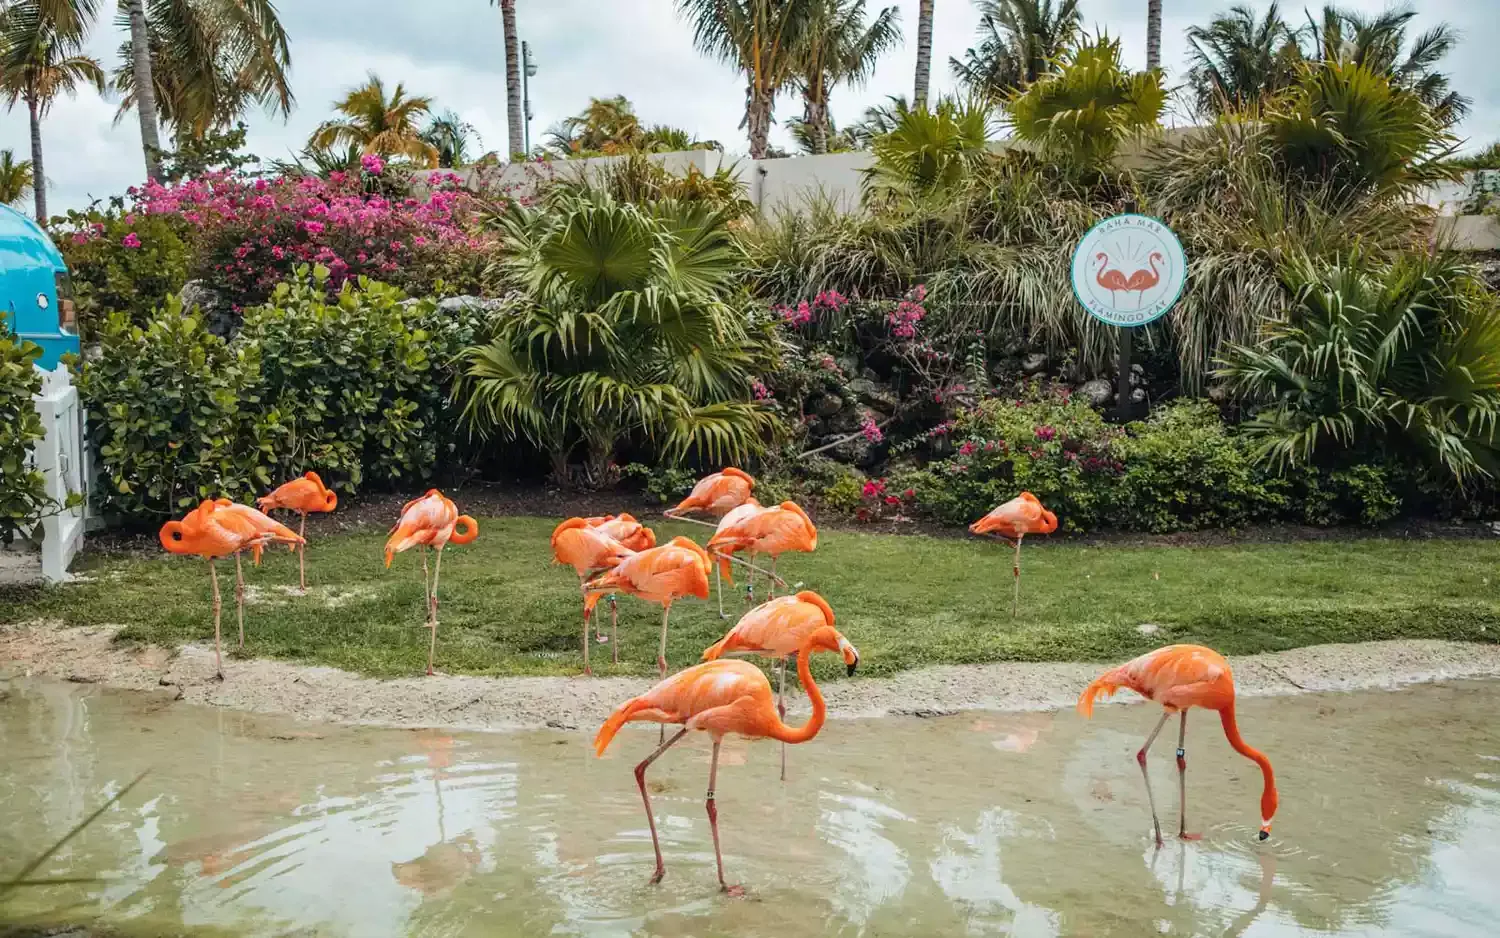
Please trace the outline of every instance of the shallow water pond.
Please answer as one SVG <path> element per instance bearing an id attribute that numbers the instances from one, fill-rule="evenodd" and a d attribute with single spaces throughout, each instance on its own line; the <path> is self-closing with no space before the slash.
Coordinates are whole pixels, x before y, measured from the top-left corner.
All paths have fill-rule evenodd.
<path id="1" fill-rule="evenodd" d="M 747 887 L 745 900 L 718 895 L 704 806 L 708 741 L 687 740 L 661 758 L 648 775 L 669 871 L 661 886 L 648 886 L 652 845 L 630 768 L 655 745 L 656 730 L 626 728 L 604 760 L 594 759 L 586 732 L 482 734 L 333 727 L 204 709 L 94 687 L 16 679 L 0 683 L 0 876 L 65 831 L 145 768 L 148 779 L 49 862 L 46 875 L 106 877 L 90 884 L 35 890 L 0 907 L 6 919 L 69 905 L 68 920 L 98 919 L 129 934 L 158 935 L 211 930 L 241 935 L 723 935 L 791 937 L 805 935 L 1494 935 L 1500 897 L 1500 683 L 1464 683 L 1386 692 L 1242 700 L 1241 730 L 1276 763 L 1282 803 L 1271 842 L 1255 842 L 1260 778 L 1255 766 L 1230 751 L 1212 714 L 1191 719 L 1188 740 L 1189 825 L 1205 839 L 1155 849 L 1134 752 L 1155 720 L 1155 708 L 1102 706 L 1090 723 L 1070 712 L 832 721 L 815 741 L 789 750 L 789 781 L 780 784 L 774 745 L 727 740 L 717 789 L 728 876 Z M 1158 741 L 1152 768 L 1166 823 L 1176 830 L 1175 739 Z"/>

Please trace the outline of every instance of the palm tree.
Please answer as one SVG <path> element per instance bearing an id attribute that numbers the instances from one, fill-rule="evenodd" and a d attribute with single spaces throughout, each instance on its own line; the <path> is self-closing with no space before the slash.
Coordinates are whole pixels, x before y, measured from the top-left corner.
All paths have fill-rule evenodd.
<path id="1" fill-rule="evenodd" d="M 890 133 L 900 126 L 913 109 L 904 95 L 887 95 L 887 103 L 867 107 L 860 120 L 850 127 L 850 132 L 859 143 L 859 147 L 866 147 L 877 137 Z"/>
<path id="2" fill-rule="evenodd" d="M 26 104 L 30 123 L 32 172 L 36 218 L 43 225 L 48 219 L 40 121 L 59 94 L 72 95 L 80 84 L 88 84 L 104 92 L 104 73 L 98 61 L 82 53 L 87 27 L 94 15 L 96 0 L 16 0 L 0 11 L 0 93 L 6 97 L 9 109 L 19 101 Z"/>
<path id="3" fill-rule="evenodd" d="M 931 67 L 931 54 L 934 8 L 933 0 L 920 0 L 917 35 L 917 55 L 913 104 L 914 108 L 922 110 L 927 108 Z"/>
<path id="4" fill-rule="evenodd" d="M 867 200 L 888 204 L 906 204 L 931 196 L 944 197 L 970 176 L 986 157 L 991 128 L 988 104 L 977 101 L 962 103 L 944 97 L 930 110 L 905 110 L 892 131 L 874 139 L 871 145 L 874 162 L 864 173 L 864 189 Z"/>
<path id="5" fill-rule="evenodd" d="M 803 127 L 811 134 L 814 154 L 827 152 L 829 121 L 828 100 L 831 89 L 841 83 L 859 84 L 868 78 L 880 56 L 901 42 L 898 7 L 888 7 L 880 11 L 871 22 L 866 20 L 866 0 L 810 0 L 811 11 L 797 56 L 796 73 L 804 103 Z"/>
<path id="6" fill-rule="evenodd" d="M 288 116 L 295 103 L 288 74 L 290 66 L 289 40 L 271 0 L 130 0 L 117 25 L 130 28 L 130 39 L 120 47 L 122 64 L 113 73 L 113 86 L 123 97 L 117 120 L 138 103 L 142 73 L 150 76 L 149 99 L 142 126 L 143 138 L 159 137 L 158 120 L 170 127 L 178 140 L 200 140 L 212 130 L 231 126 L 252 105 L 259 105 Z M 144 38 L 146 59 L 136 58 L 137 38 Z M 140 7 L 140 31 L 136 30 L 136 7 Z M 148 162 L 159 155 L 154 149 L 148 153 Z"/>
<path id="7" fill-rule="evenodd" d="M 309 140 L 309 149 L 326 150 L 342 145 L 357 145 L 362 153 L 405 157 L 425 166 L 436 165 L 438 150 L 423 138 L 416 121 L 430 114 L 432 102 L 429 97 L 407 95 L 404 85 L 399 82 L 388 99 L 382 79 L 370 72 L 366 84 L 352 90 L 334 106 L 345 117 L 323 122 Z"/>
<path id="8" fill-rule="evenodd" d="M 747 81 L 744 125 L 748 131 L 751 158 L 766 158 L 775 98 L 794 79 L 798 53 L 813 4 L 807 0 L 676 0 L 678 14 L 691 19 L 696 49 L 735 67 L 745 74 Z"/>
<path id="9" fill-rule="evenodd" d="M 1161 0 L 1148 0 L 1147 47 L 1147 61 L 1146 66 L 1148 71 L 1158 70 L 1160 66 L 1161 32 L 1162 26 L 1162 5 Z"/>
<path id="10" fill-rule="evenodd" d="M 1295 35 L 1282 18 L 1277 3 L 1272 3 L 1260 19 L 1247 6 L 1236 6 L 1216 17 L 1206 27 L 1194 26 L 1187 31 L 1191 66 L 1187 77 L 1198 113 L 1209 115 L 1235 110 L 1266 100 L 1296 83 L 1301 55 Z"/>
<path id="11" fill-rule="evenodd" d="M 749 400 L 749 383 L 760 351 L 742 316 L 729 303 L 744 263 L 730 228 L 738 209 L 665 199 L 641 205 L 619 202 L 602 190 L 583 184 L 555 187 L 542 211 L 511 204 L 496 217 L 504 248 L 492 272 L 515 286 L 514 304 L 491 342 L 466 350 L 465 383 L 459 391 L 468 421 L 476 431 L 526 437 L 547 452 L 557 481 L 568 482 L 570 456 L 581 444 L 586 451 L 585 482 L 606 482 L 615 449 L 627 439 L 653 443 L 673 459 L 693 453 L 708 461 L 736 460 L 759 450 L 767 416 Z"/>
<path id="12" fill-rule="evenodd" d="M 1449 77 L 1435 70 L 1438 64 L 1457 44 L 1458 34 L 1445 23 L 1440 23 L 1420 35 L 1407 48 L 1405 31 L 1417 14 L 1411 9 L 1392 9 L 1372 17 L 1326 5 L 1322 10 L 1321 24 L 1310 19 L 1304 33 L 1310 44 L 1305 56 L 1316 62 L 1339 62 L 1359 65 L 1387 77 L 1399 88 L 1415 92 L 1443 124 L 1452 126 L 1468 112 L 1471 100 L 1450 89 Z"/>
<path id="13" fill-rule="evenodd" d="M 521 67 L 517 29 L 515 0 L 490 0 L 491 4 L 500 6 L 502 18 L 506 66 L 507 116 L 509 143 L 509 153 L 512 159 L 525 153 L 524 128 L 522 110 L 522 88 L 520 71 Z"/>
<path id="14" fill-rule="evenodd" d="M 454 111 L 448 111 L 441 115 L 433 116 L 427 127 L 422 133 L 422 139 L 437 151 L 437 165 L 442 168 L 459 168 L 471 162 L 468 148 L 472 140 L 478 148 L 482 148 L 482 142 L 475 128 L 462 120 Z"/>
<path id="15" fill-rule="evenodd" d="M 31 161 L 16 161 L 12 150 L 4 149 L 0 151 L 0 204 L 15 205 L 34 192 L 34 180 Z"/>
<path id="16" fill-rule="evenodd" d="M 124 14 L 128 19 L 131 52 L 130 56 L 147 178 L 156 180 L 160 175 L 160 156 L 162 151 L 157 122 L 157 107 L 144 0 L 124 0 Z"/>
<path id="17" fill-rule="evenodd" d="M 975 0 L 981 14 L 978 46 L 967 50 L 963 61 L 950 57 L 950 66 L 958 79 L 970 92 L 1000 100 L 1049 71 L 1052 65 L 1079 36 L 1082 19 L 1078 0 L 1059 0 L 1054 8 L 1053 0 Z"/>
<path id="18" fill-rule="evenodd" d="M 644 131 L 632 104 L 626 97 L 617 95 L 611 98 L 591 98 L 587 107 L 578 114 L 565 118 L 547 132 L 548 145 L 555 151 L 563 155 L 577 155 L 585 153 L 599 153 L 610 154 L 638 148 Z"/>

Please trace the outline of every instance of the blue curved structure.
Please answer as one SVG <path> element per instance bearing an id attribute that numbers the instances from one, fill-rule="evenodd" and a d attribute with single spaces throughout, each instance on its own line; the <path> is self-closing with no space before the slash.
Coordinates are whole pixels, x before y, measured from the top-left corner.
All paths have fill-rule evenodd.
<path id="1" fill-rule="evenodd" d="M 30 218 L 5 206 L 0 206 L 0 312 L 14 336 L 37 343 L 44 350 L 38 365 L 48 370 L 56 369 L 62 355 L 80 351 L 71 287 L 63 257 L 45 231 Z"/>

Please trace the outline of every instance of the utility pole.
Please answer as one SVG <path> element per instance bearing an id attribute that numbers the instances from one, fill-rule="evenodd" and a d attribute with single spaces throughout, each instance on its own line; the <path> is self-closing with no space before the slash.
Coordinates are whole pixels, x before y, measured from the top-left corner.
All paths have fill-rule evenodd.
<path id="1" fill-rule="evenodd" d="M 529 93 L 529 79 L 537 73 L 537 67 L 532 59 L 528 42 L 522 41 L 522 53 L 524 136 L 526 155 L 530 155 L 530 123 L 533 117 L 533 113 Z"/>

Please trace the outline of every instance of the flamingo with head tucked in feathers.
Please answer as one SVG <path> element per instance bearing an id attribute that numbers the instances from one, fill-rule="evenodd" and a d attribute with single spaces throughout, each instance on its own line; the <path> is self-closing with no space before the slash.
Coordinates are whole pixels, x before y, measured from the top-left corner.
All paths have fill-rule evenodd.
<path id="1" fill-rule="evenodd" d="M 666 516 L 673 517 L 693 512 L 701 512 L 715 518 L 721 517 L 731 510 L 750 501 L 756 480 L 746 472 L 734 467 L 729 467 L 719 472 L 708 475 L 698 481 L 688 496 L 671 509 L 665 512 Z"/>
<path id="2" fill-rule="evenodd" d="M 589 526 L 598 530 L 612 538 L 629 549 L 638 552 L 657 546 L 657 540 L 654 532 L 626 512 L 617 516 L 609 515 L 584 519 Z"/>
<path id="3" fill-rule="evenodd" d="M 302 477 L 283 484 L 267 495 L 256 500 L 260 512 L 268 513 L 276 509 L 285 509 L 297 512 L 300 516 L 298 536 L 305 538 L 305 527 L 308 513 L 317 512 L 332 512 L 337 506 L 337 494 L 325 486 L 316 472 L 308 471 Z M 305 541 L 298 547 L 299 559 L 299 585 L 302 592 L 306 592 L 305 563 Z"/>
<path id="4" fill-rule="evenodd" d="M 589 577 L 611 569 L 635 553 L 598 527 L 591 527 L 586 519 L 575 517 L 561 523 L 553 532 L 551 542 L 555 562 L 572 566 L 578 576 L 581 594 L 585 593 L 585 582 Z M 589 663 L 589 610 L 585 598 L 582 653 L 585 676 L 593 674 Z M 612 604 L 612 655 L 614 663 L 618 663 L 617 619 L 616 610 Z"/>
<path id="5" fill-rule="evenodd" d="M 427 626 L 431 631 L 427 674 L 432 676 L 438 618 L 437 590 L 443 548 L 447 543 L 464 544 L 472 542 L 479 533 L 477 522 L 469 516 L 459 514 L 455 504 L 436 489 L 429 489 L 423 496 L 407 503 L 384 548 L 385 566 L 389 568 L 394 555 L 414 547 L 422 548 L 428 621 Z M 435 566 L 429 582 L 426 551 L 429 547 L 436 552 Z"/>
<path id="6" fill-rule="evenodd" d="M 772 559 L 770 574 L 770 597 L 774 598 L 776 563 L 783 552 L 813 552 L 817 545 L 817 529 L 804 510 L 791 501 L 785 501 L 778 506 L 760 509 L 718 529 L 707 545 L 710 552 L 721 555 L 720 564 L 723 575 L 732 583 L 727 556 L 741 550 L 749 552 L 753 558 L 762 553 L 770 555 Z M 748 596 L 753 601 L 753 592 Z"/>
<path id="7" fill-rule="evenodd" d="M 657 722 L 663 726 L 673 723 L 684 727 L 635 767 L 634 773 L 648 818 L 655 855 L 655 870 L 649 882 L 658 883 L 664 875 L 665 868 L 645 778 L 646 770 L 660 755 L 683 738 L 689 730 L 705 731 L 712 737 L 713 745 L 705 807 L 711 828 L 720 888 L 735 895 L 744 891 L 725 882 L 717 821 L 716 790 L 717 764 L 723 737 L 731 732 L 752 739 L 771 738 L 798 745 L 815 737 L 826 722 L 826 704 L 809 670 L 809 657 L 818 650 L 842 653 L 851 673 L 858 659 L 851 645 L 830 626 L 807 634 L 797 651 L 799 677 L 812 705 L 812 715 L 802 727 L 787 727 L 777 712 L 769 681 L 759 669 L 742 660 L 716 660 L 694 665 L 662 681 L 646 693 L 619 706 L 603 724 L 594 739 L 595 754 L 601 757 L 624 723 L 635 721 Z"/>
<path id="8" fill-rule="evenodd" d="M 1091 716 L 1096 698 L 1111 695 L 1121 688 L 1128 688 L 1163 706 L 1165 712 L 1136 756 L 1144 778 L 1158 847 L 1164 843 L 1147 770 L 1147 752 L 1171 715 L 1180 714 L 1179 742 L 1176 753 L 1180 792 L 1179 837 L 1188 841 L 1200 836 L 1187 833 L 1185 799 L 1185 735 L 1188 710 L 1194 707 L 1217 711 L 1228 742 L 1234 750 L 1257 764 L 1263 775 L 1259 839 L 1268 840 L 1279 801 L 1272 766 L 1267 756 L 1248 745 L 1239 733 L 1235 712 L 1236 696 L 1231 668 L 1225 658 L 1211 649 L 1194 645 L 1172 645 L 1147 653 L 1102 674 L 1083 691 L 1076 706 L 1083 716 Z"/>
<path id="9" fill-rule="evenodd" d="M 716 660 L 727 654 L 750 653 L 773 657 L 778 660 L 777 710 L 785 718 L 784 692 L 788 657 L 795 654 L 809 635 L 821 628 L 834 628 L 835 613 L 821 595 L 812 591 L 802 591 L 794 595 L 773 599 L 747 612 L 722 639 L 703 652 L 702 661 Z M 852 659 L 846 661 L 852 672 L 860 657 L 851 644 L 846 646 L 852 653 Z M 786 749 L 783 743 L 781 754 L 781 781 L 786 778 Z M 840 634 L 841 644 L 847 644 Z"/>
<path id="10" fill-rule="evenodd" d="M 1056 530 L 1058 522 L 1055 514 L 1045 509 L 1037 498 L 1028 491 L 994 509 L 984 517 L 970 525 L 969 529 L 972 534 L 981 535 L 992 534 L 1012 542 L 1014 547 L 1013 576 L 1013 618 L 1018 615 L 1020 568 L 1020 551 L 1022 539 L 1028 534 L 1049 534 Z"/>

